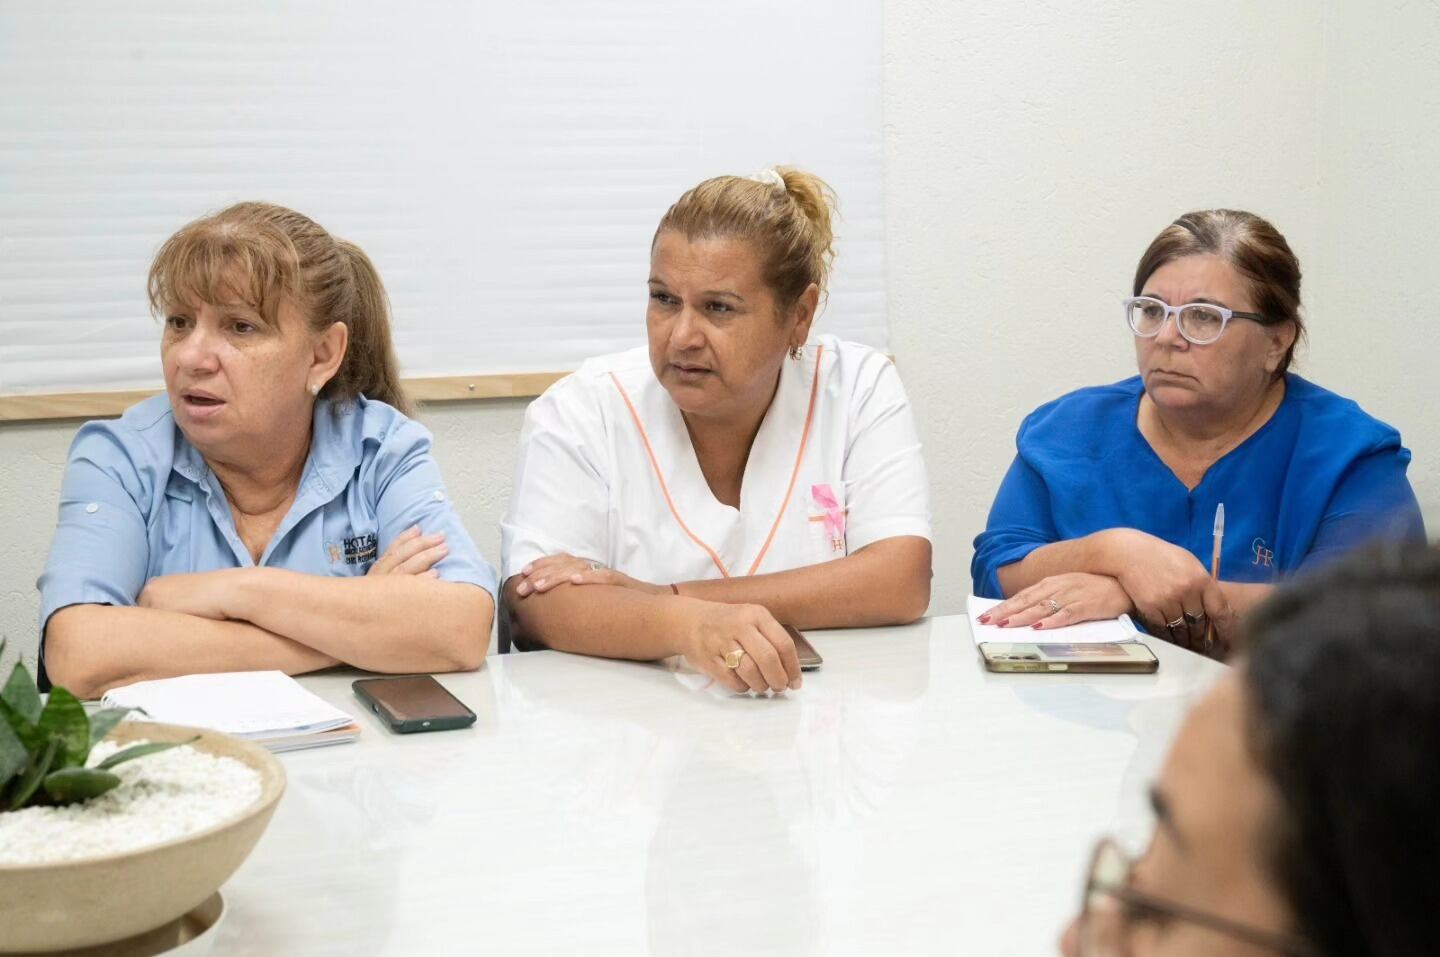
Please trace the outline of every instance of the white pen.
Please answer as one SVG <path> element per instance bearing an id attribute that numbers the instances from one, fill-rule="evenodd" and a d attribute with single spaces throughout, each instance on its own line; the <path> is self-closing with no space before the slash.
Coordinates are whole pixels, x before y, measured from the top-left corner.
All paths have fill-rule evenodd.
<path id="1" fill-rule="evenodd" d="M 1218 581 L 1222 543 L 1224 534 L 1224 505 L 1222 501 L 1217 506 L 1213 527 L 1212 563 L 1211 570 L 1212 580 Z M 1214 636 L 1214 625 L 1212 619 L 1207 626 L 1204 648 L 1207 654 L 1212 650 Z"/>

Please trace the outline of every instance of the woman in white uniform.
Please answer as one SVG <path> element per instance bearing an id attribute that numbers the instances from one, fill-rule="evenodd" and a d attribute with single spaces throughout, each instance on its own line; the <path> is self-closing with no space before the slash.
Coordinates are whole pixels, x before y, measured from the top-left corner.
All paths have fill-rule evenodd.
<path id="1" fill-rule="evenodd" d="M 918 619 L 928 606 L 931 574 L 927 477 L 907 398 L 892 362 L 869 347 L 810 334 L 832 258 L 831 191 L 821 180 L 797 169 L 781 168 L 752 177 L 717 176 L 688 191 L 662 218 L 652 243 L 647 317 L 648 347 L 590 360 L 535 401 L 527 412 L 511 509 L 502 527 L 503 577 L 517 643 L 609 657 L 651 660 L 679 655 L 735 692 L 798 689 L 802 678 L 793 644 L 780 622 L 803 629 L 898 624 Z"/>

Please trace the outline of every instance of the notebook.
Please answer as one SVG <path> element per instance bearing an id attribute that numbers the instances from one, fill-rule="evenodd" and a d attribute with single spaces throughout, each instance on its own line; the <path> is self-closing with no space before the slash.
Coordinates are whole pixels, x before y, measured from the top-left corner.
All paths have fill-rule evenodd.
<path id="1" fill-rule="evenodd" d="M 130 718 L 178 724 L 216 730 L 251 740 L 275 752 L 349 742 L 357 738 L 360 728 L 349 714 L 328 703 L 279 670 L 193 675 L 139 682 L 110 690 L 102 698 L 103 706 L 139 708 L 145 713 Z"/>
<path id="2" fill-rule="evenodd" d="M 1137 641 L 1141 636 L 1130 617 L 1124 614 L 1114 619 L 1085 622 L 1068 626 L 1046 629 L 1039 632 L 1029 628 L 1000 628 L 992 624 L 981 624 L 978 617 L 1002 602 L 998 599 L 981 598 L 972 594 L 968 597 L 967 608 L 973 637 L 976 643 L 993 642 L 1009 643 L 1038 641 L 1042 638 L 1048 643 L 1107 643 Z"/>

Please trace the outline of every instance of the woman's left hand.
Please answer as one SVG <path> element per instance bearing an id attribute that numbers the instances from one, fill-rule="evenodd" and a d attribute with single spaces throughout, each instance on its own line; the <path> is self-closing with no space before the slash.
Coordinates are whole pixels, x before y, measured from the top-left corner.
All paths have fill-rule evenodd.
<path id="1" fill-rule="evenodd" d="M 172 574 L 153 578 L 146 583 L 137 599 L 137 604 L 142 607 L 180 613 L 217 620 L 229 620 L 232 616 L 225 611 L 227 605 L 233 604 L 234 590 L 240 585 L 235 576 L 245 573 L 246 569 L 226 569 L 209 572 Z"/>
<path id="2" fill-rule="evenodd" d="M 1052 629 L 1086 621 L 1112 619 L 1131 611 L 1132 603 L 1130 597 L 1115 578 L 1105 575 L 1076 572 L 1050 576 L 1017 593 L 979 618 L 980 622 L 1006 628 L 1030 627 L 1036 629 Z"/>
<path id="3" fill-rule="evenodd" d="M 563 583 L 578 585 L 603 584 L 628 588 L 656 595 L 670 594 L 669 585 L 656 585 L 638 580 L 602 565 L 564 553 L 560 553 L 539 559 L 526 565 L 520 572 L 521 580 L 516 587 L 516 594 L 523 598 L 533 593 L 542 594 Z"/>

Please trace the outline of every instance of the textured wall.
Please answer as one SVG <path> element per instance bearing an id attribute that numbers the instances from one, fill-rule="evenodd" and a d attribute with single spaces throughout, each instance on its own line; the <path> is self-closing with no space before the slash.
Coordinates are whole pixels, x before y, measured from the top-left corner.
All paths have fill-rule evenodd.
<path id="1" fill-rule="evenodd" d="M 1440 250 L 1436 224 L 1440 213 L 1440 43 L 1440 2 L 1410 3 L 1402 0 L 1362 3 L 1334 0 L 1328 3 L 1317 94 L 1322 113 L 1317 226 L 1306 266 L 1312 304 L 1312 360 L 1307 366 L 1317 380 L 1360 401 L 1370 412 L 1398 427 L 1415 456 L 1410 474 L 1423 508 L 1432 540 L 1440 537 L 1440 311 L 1430 282 Z"/>
<path id="2" fill-rule="evenodd" d="M 1425 119 L 1440 114 L 1440 6 L 1387 0 L 1372 4 L 1222 0 L 1215 3 L 969 4 L 891 0 L 886 4 L 886 232 L 893 348 L 918 412 L 932 472 L 937 553 L 933 613 L 958 612 L 968 588 L 969 547 L 1012 454 L 1014 426 L 1030 408 L 1069 389 L 1130 374 L 1133 348 L 1117 309 L 1139 254 L 1157 230 L 1184 209 L 1230 204 L 1268 215 L 1289 235 L 1306 269 L 1312 344 L 1299 369 L 1398 426 L 1418 458 L 1411 473 L 1433 529 L 1440 526 L 1440 417 L 1436 413 L 1436 335 L 1425 277 L 1434 260 L 1440 135 Z M 75 422 L 0 427 L 0 633 L 34 654 L 34 583 L 46 551 L 64 456 Z M 435 406 L 426 414 L 449 485 L 480 548 L 493 558 L 510 485 L 522 401 Z"/>
<path id="3" fill-rule="evenodd" d="M 1427 275 L 1437 252 L 1433 219 L 1440 210 L 1440 133 L 1428 122 L 1440 106 L 1440 5 L 1387 1 L 1376 4 L 1289 2 L 1034 4 L 895 3 L 886 4 L 887 232 L 892 347 L 919 409 L 936 499 L 936 599 L 931 611 L 956 611 L 967 589 L 970 545 L 1013 452 L 1014 427 L 1029 409 L 1073 388 L 1133 374 L 1133 346 L 1118 310 L 1141 252 L 1158 230 L 1188 208 L 1243 207 L 1271 218 L 1290 240 L 1305 268 L 1311 348 L 1301 353 L 1298 370 L 1398 427 L 1416 457 L 1410 473 L 1433 534 L 1440 526 L 1440 368 Z"/>

